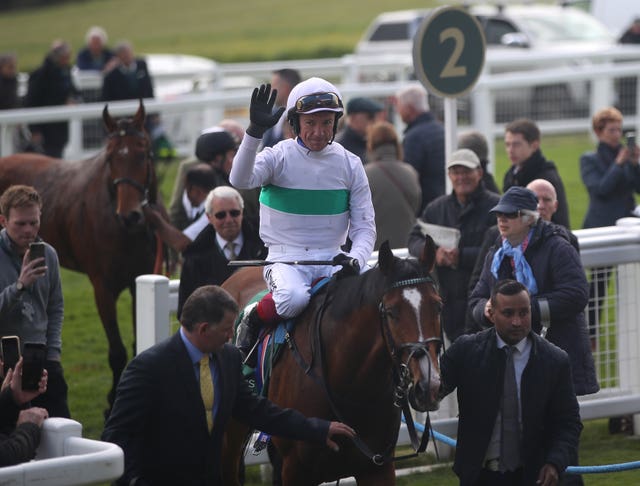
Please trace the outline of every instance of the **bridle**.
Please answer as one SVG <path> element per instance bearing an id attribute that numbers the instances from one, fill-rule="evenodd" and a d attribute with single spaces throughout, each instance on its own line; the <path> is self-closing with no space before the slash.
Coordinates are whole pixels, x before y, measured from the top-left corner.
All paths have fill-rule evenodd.
<path id="1" fill-rule="evenodd" d="M 129 177 L 123 177 L 114 179 L 112 183 L 116 189 L 119 184 L 126 184 L 131 186 L 138 190 L 143 197 L 143 203 L 148 201 L 150 188 L 152 177 L 151 173 L 152 171 L 151 153 L 149 149 L 145 155 L 146 167 L 146 172 L 147 176 L 144 185 Z M 119 128 L 115 131 L 109 134 L 107 138 L 118 138 L 126 136 L 134 136 L 144 138 L 146 138 L 146 133 L 131 126 L 124 128 Z"/>
<path id="2" fill-rule="evenodd" d="M 425 451 L 432 433 L 429 412 L 427 412 L 422 436 L 419 440 L 410 409 L 408 395 L 408 391 L 412 383 L 409 363 L 414 357 L 418 359 L 424 356 L 429 356 L 429 348 L 432 344 L 436 344 L 436 355 L 440 354 L 443 342 L 441 329 L 440 336 L 432 336 L 421 342 L 410 342 L 397 345 L 391 331 L 389 324 L 389 318 L 392 314 L 391 310 L 384 305 L 384 296 L 389 292 L 395 289 L 411 287 L 426 283 L 431 284 L 434 290 L 438 294 L 437 284 L 429 275 L 395 282 L 384 292 L 379 305 L 381 331 L 392 362 L 392 367 L 395 384 L 394 399 L 394 405 L 402 410 L 411 442 L 415 453 L 393 458 L 396 460 L 405 459 L 416 456 Z M 432 370 L 432 360 L 427 358 L 428 366 L 428 384 L 426 388 L 430 389 Z M 402 356 L 406 354 L 406 358 L 403 362 Z"/>

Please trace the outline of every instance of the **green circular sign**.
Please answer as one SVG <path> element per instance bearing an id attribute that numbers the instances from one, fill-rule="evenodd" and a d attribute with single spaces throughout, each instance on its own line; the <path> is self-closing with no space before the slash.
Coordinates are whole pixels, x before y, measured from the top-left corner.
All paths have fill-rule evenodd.
<path id="1" fill-rule="evenodd" d="M 429 16 L 424 19 L 414 39 L 413 52 L 415 74 L 428 90 L 442 97 L 457 97 L 465 94 L 474 86 L 483 68 L 485 57 L 485 39 L 483 31 L 476 18 L 460 8 L 452 7 L 443 7 L 436 10 Z"/>

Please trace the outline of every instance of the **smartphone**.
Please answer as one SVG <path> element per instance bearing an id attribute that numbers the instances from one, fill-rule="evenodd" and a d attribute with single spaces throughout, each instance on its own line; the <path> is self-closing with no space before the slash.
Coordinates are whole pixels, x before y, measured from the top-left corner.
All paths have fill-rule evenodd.
<path id="1" fill-rule="evenodd" d="M 30 255 L 30 260 L 32 261 L 38 258 L 44 258 L 45 254 L 45 246 L 44 242 L 32 242 L 34 243 L 30 243 L 29 247 Z"/>
<path id="2" fill-rule="evenodd" d="M 626 144 L 629 150 L 636 148 L 635 147 L 636 143 L 636 139 L 635 132 L 631 131 L 625 134 L 626 140 Z"/>
<path id="3" fill-rule="evenodd" d="M 42 343 L 26 342 L 25 341 L 23 350 L 22 387 L 23 390 L 38 390 L 45 363 L 46 355 L 46 345 Z"/>
<path id="4" fill-rule="evenodd" d="M 20 358 L 20 340 L 18 336 L 6 336 L 1 338 L 1 342 L 3 359 L 3 376 L 6 376 L 9 369 L 15 369 L 16 364 Z"/>

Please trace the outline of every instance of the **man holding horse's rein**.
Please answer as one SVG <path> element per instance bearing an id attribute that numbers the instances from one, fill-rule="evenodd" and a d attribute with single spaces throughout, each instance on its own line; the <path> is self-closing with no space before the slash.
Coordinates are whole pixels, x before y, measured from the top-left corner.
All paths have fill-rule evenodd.
<path id="1" fill-rule="evenodd" d="M 54 248 L 43 242 L 38 235 L 42 202 L 39 194 L 33 187 L 22 185 L 12 185 L 0 197 L 0 223 L 4 228 L 0 233 L 0 336 L 17 335 L 22 342 L 44 343 L 47 347 L 45 368 L 48 372 L 47 391 L 31 401 L 31 405 L 45 408 L 51 417 L 70 417 L 67 400 L 67 386 L 61 364 L 61 335 L 63 320 L 63 303 L 58 256 Z M 32 258 L 30 244 L 41 241 L 44 245 L 44 258 Z"/>
<path id="2" fill-rule="evenodd" d="M 247 313 L 238 330 L 237 346 L 246 354 L 250 351 L 262 324 L 272 324 L 299 314 L 309 302 L 311 282 L 341 269 L 341 275 L 357 275 L 369 259 L 376 239 L 374 213 L 368 181 L 361 160 L 334 141 L 338 120 L 344 112 L 342 99 L 336 87 L 323 79 L 314 77 L 300 83 L 293 88 L 287 100 L 287 118 L 297 138 L 282 141 L 257 153 L 263 134 L 278 121 L 285 108 L 272 112 L 277 92 L 268 84 L 254 90 L 250 106 L 250 123 L 233 163 L 229 180 L 236 188 L 247 189 L 261 186 L 260 205 L 260 237 L 268 248 L 268 260 L 276 263 L 265 267 L 264 276 L 270 292 Z M 328 269 L 326 265 L 297 266 L 279 262 L 293 260 L 332 260 L 334 267 Z M 341 248 L 349 236 L 351 247 L 348 253 L 341 253 Z"/>

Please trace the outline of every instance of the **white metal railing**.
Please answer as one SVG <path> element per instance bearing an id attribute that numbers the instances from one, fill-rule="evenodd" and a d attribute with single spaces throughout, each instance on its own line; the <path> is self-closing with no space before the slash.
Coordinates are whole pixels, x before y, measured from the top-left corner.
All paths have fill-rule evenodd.
<path id="1" fill-rule="evenodd" d="M 640 218 L 625 218 L 618 221 L 618 226 L 579 230 L 574 232 L 579 241 L 583 266 L 588 270 L 593 267 L 614 266 L 618 274 L 616 295 L 611 297 L 615 302 L 616 313 L 615 322 L 611 323 L 613 336 L 600 337 L 609 345 L 614 347 L 615 363 L 607 363 L 612 351 L 603 349 L 594 353 L 601 389 L 597 394 L 580 397 L 581 417 L 585 420 L 619 415 L 640 413 L 640 334 L 638 330 L 637 317 L 640 313 L 640 301 L 637 297 L 640 293 Z M 177 308 L 177 299 L 179 280 L 171 280 L 161 275 L 141 275 L 136 280 L 137 353 L 170 336 L 171 315 Z M 455 436 L 457 428 L 455 397 L 453 393 L 442 402 L 440 410 L 434 416 L 433 425 L 436 430 L 448 436 Z M 248 463 L 266 462 L 266 456 L 248 456 Z M 398 444 L 408 445 L 406 432 L 403 425 Z M 407 248 L 394 250 L 394 254 L 400 257 L 408 256 Z M 635 431 L 640 430 L 640 415 L 634 415 Z M 370 263 L 377 262 L 377 255 L 374 251 Z"/>
<path id="2" fill-rule="evenodd" d="M 74 420 L 60 418 L 48 418 L 43 424 L 40 443 L 35 460 L 17 465 L 0 468 L 0 485 L 34 485 L 61 486 L 84 485 L 112 481 L 121 476 L 124 470 L 124 457 L 122 449 L 116 444 L 81 438 L 82 425 Z"/>
<path id="3" fill-rule="evenodd" d="M 148 111 L 162 114 L 169 136 L 181 155 L 192 153 L 195 141 L 202 128 L 214 124 L 227 115 L 246 123 L 251 89 L 246 80 L 266 81 L 274 68 L 292 67 L 301 71 L 304 76 L 316 75 L 334 78 L 345 98 L 356 96 L 389 97 L 408 82 L 413 69 L 410 57 L 394 56 L 350 56 L 334 59 L 283 61 L 263 63 L 219 64 L 216 72 L 207 74 L 211 79 L 198 85 L 203 91 L 145 101 Z M 488 56 L 485 70 L 468 99 L 457 104 L 471 111 L 469 124 L 483 133 L 491 140 L 503 131 L 503 123 L 496 121 L 497 103 L 515 89 L 531 89 L 563 83 L 587 87 L 583 99 L 588 99 L 589 112 L 614 103 L 614 83 L 622 77 L 638 78 L 640 71 L 640 50 L 615 49 L 610 51 L 582 56 L 580 64 L 569 67 L 553 67 L 559 60 L 570 61 L 558 53 L 551 52 L 526 58 L 528 64 L 535 63 L 538 69 L 520 72 L 495 72 L 505 67 Z M 91 148 L 83 145 L 83 120 L 99 119 L 105 103 L 89 103 L 67 106 L 0 111 L 0 155 L 8 155 L 13 152 L 13 134 L 15 125 L 46 121 L 70 121 L 70 141 L 65 152 L 66 159 L 80 159 L 94 153 L 101 144 L 99 135 Z M 543 133 L 586 132 L 590 130 L 589 113 L 585 112 L 581 118 L 554 120 L 541 118 L 537 120 Z M 109 103 L 110 111 L 117 116 L 133 114 L 138 106 L 136 101 Z M 640 94 L 636 93 L 634 114 L 625 116 L 626 126 L 635 126 L 640 131 Z M 81 78 L 88 89 L 95 89 L 100 78 L 95 75 Z M 175 75 L 164 75 L 156 80 L 156 84 L 175 82 Z M 364 82 L 365 79 L 380 79 L 380 73 L 385 73 L 384 78 L 393 82 Z M 194 80 L 194 72 L 186 72 L 184 78 Z M 528 115 L 513 108 L 514 117 Z M 511 71 L 517 66 L 515 53 L 510 66 Z M 528 94 L 529 106 L 535 100 Z M 400 130 L 403 122 L 395 120 Z M 640 92 L 640 81 L 635 89 Z M 515 98 L 524 98 L 516 93 Z"/>

